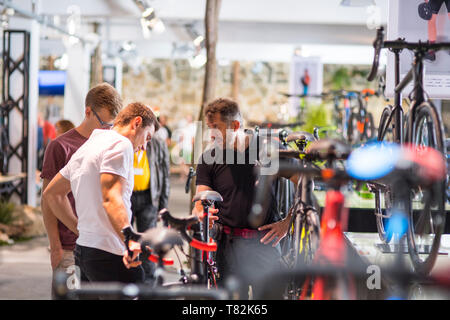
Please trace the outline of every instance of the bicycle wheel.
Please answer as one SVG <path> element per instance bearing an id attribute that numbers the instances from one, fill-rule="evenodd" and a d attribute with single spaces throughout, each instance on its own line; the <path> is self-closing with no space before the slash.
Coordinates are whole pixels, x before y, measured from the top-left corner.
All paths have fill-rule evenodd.
<path id="1" fill-rule="evenodd" d="M 358 129 L 358 123 L 360 123 L 359 119 L 359 115 L 355 113 L 352 113 L 349 118 L 347 126 L 347 141 L 349 144 L 353 144 L 359 142 L 361 137 L 362 131 L 360 132 Z"/>
<path id="2" fill-rule="evenodd" d="M 375 137 L 376 134 L 375 131 L 373 116 L 372 114 L 368 112 L 366 115 L 366 117 L 364 127 L 364 133 L 365 137 L 369 140 Z"/>
<path id="3" fill-rule="evenodd" d="M 304 219 L 302 219 L 300 243 L 299 252 L 299 258 L 298 263 L 302 263 L 307 265 L 312 263 L 316 251 L 319 245 L 320 237 L 320 221 L 318 212 L 315 208 L 311 208 L 306 210 Z"/>
<path id="4" fill-rule="evenodd" d="M 388 185 L 384 186 L 378 185 L 374 186 L 375 190 L 375 212 L 377 229 L 379 236 L 380 240 L 385 243 L 390 243 L 392 235 L 386 233 L 385 226 L 387 223 L 390 215 L 389 211 L 392 206 L 393 198 L 393 194 L 390 187 Z M 379 142 L 380 141 L 394 142 L 393 131 L 393 118 L 389 119 L 392 113 L 393 107 L 389 105 L 390 106 L 385 107 L 381 115 L 377 138 Z"/>
<path id="5" fill-rule="evenodd" d="M 287 237 L 289 237 L 285 244 L 283 259 L 289 269 L 294 269 L 300 265 L 310 264 L 318 247 L 320 234 L 320 219 L 319 214 L 320 208 L 316 199 L 313 194 L 311 198 L 312 207 L 311 205 L 302 204 L 300 199 L 296 199 L 296 203 L 291 209 L 295 215 Z M 287 299 L 295 300 L 299 297 L 303 286 L 306 279 L 303 277 L 301 278 L 295 278 L 291 279 L 287 286 L 285 296 L 286 294 Z"/>
<path id="6" fill-rule="evenodd" d="M 439 181 L 428 187 L 419 187 L 412 190 L 410 217 L 408 232 L 408 244 L 409 252 L 415 271 L 421 274 L 428 274 L 433 267 L 437 257 L 440 245 L 440 241 L 445 225 L 445 181 Z M 431 147 L 443 153 L 445 152 L 444 146 L 443 131 L 442 123 L 434 106 L 429 102 L 424 102 L 418 107 L 415 120 L 413 124 L 413 130 L 410 134 L 411 142 L 419 148 L 422 146 Z"/>

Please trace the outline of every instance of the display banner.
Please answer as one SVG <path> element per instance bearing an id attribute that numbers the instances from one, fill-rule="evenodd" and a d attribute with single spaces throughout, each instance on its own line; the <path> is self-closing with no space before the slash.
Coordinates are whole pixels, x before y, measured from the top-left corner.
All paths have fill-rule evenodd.
<path id="1" fill-rule="evenodd" d="M 322 93 L 323 87 L 323 65 L 319 57 L 309 57 L 293 56 L 290 73 L 290 94 L 307 96 L 310 95 L 317 95 Z M 300 112 L 301 104 L 304 100 L 297 97 L 290 97 L 290 116 L 296 116 Z"/>
<path id="2" fill-rule="evenodd" d="M 389 0 L 389 11 L 387 39 L 392 41 L 402 37 L 409 42 L 427 41 L 434 42 L 450 42 L 450 0 Z M 450 99 L 450 51 L 446 50 L 429 53 L 424 61 L 424 89 L 430 98 L 441 99 Z M 395 67 L 394 54 L 388 51 L 387 68 L 387 85 L 386 89 L 387 96 L 391 97 L 394 95 Z M 410 69 L 414 56 L 412 52 L 404 49 L 400 56 L 400 78 L 402 79 Z M 403 94 L 409 94 L 413 89 L 412 83 L 404 90 Z"/>

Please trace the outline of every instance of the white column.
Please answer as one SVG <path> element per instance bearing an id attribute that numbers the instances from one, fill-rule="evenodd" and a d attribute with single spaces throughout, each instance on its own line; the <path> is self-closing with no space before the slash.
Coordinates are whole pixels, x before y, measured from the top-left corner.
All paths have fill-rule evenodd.
<path id="1" fill-rule="evenodd" d="M 29 78 L 29 98 L 28 129 L 28 157 L 27 180 L 28 195 L 27 204 L 31 206 L 36 206 L 37 195 L 36 186 L 37 150 L 37 120 L 38 100 L 39 96 L 38 91 L 38 81 L 40 41 L 40 25 L 36 21 L 29 19 L 21 18 L 14 16 L 10 19 L 9 29 L 26 30 L 30 33 Z M 22 138 L 22 117 L 16 115 L 12 118 L 10 136 L 11 141 L 16 142 Z M 40 0 L 34 0 L 34 7 L 31 1 L 20 1 L 16 4 L 28 12 L 39 14 L 40 6 Z M 12 157 L 10 165 L 10 173 L 18 173 L 21 171 L 20 166 L 20 162 L 16 157 Z M 18 81 L 11 81 L 11 92 L 17 92 L 23 90 L 22 86 L 21 79 L 17 79 Z M 22 52 L 22 43 L 17 42 L 12 48 L 18 52 Z"/>
<path id="2" fill-rule="evenodd" d="M 89 90 L 90 72 L 90 48 L 80 42 L 66 46 L 68 58 L 68 66 L 66 72 L 66 78 L 64 102 L 64 118 L 70 120 L 77 126 L 83 121 L 85 105 L 84 103 L 86 95 Z"/>

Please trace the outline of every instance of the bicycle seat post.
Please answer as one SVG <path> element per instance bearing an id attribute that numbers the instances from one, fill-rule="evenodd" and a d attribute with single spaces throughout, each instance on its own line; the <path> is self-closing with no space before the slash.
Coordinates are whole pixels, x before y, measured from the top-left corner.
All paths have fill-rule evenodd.
<path id="1" fill-rule="evenodd" d="M 210 200 L 202 200 L 203 212 L 203 226 L 202 224 L 203 230 L 203 240 L 206 244 L 210 242 L 209 231 L 209 208 L 214 206 L 214 201 Z M 204 276 L 203 280 L 206 284 L 208 281 L 208 262 L 210 259 L 210 253 L 206 251 L 202 251 L 203 272 L 203 276 Z"/>

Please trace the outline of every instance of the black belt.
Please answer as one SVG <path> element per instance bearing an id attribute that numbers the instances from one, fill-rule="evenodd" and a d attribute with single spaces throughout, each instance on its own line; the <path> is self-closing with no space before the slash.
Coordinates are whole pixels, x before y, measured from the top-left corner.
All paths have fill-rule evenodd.
<path id="1" fill-rule="evenodd" d="M 133 191 L 132 196 L 141 196 L 148 195 L 149 197 L 150 193 L 150 189 L 145 189 L 147 190 L 137 191 Z"/>

